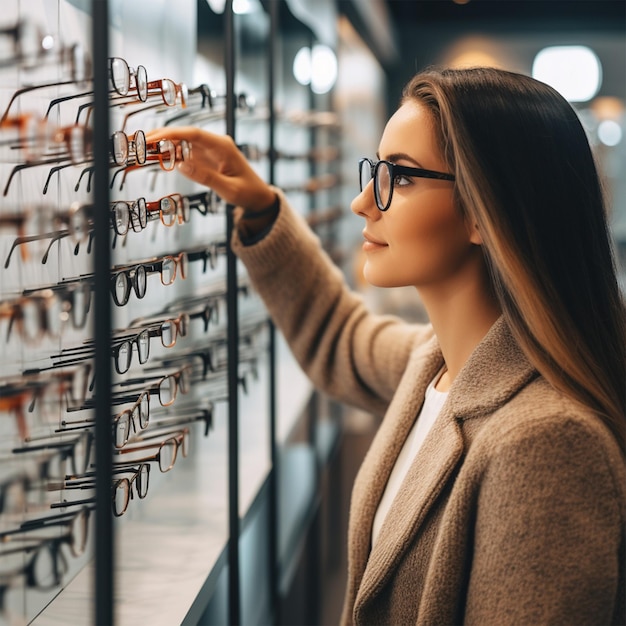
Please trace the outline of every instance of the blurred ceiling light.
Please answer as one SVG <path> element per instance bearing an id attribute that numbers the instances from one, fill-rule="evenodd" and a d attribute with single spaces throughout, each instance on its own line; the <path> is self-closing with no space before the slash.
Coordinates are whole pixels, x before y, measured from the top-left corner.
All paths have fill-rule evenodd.
<path id="1" fill-rule="evenodd" d="M 597 119 L 602 120 L 610 119 L 613 120 L 619 120 L 624 112 L 624 102 L 619 98 L 611 96 L 605 96 L 596 98 L 595 98 L 591 104 L 591 108 Z"/>
<path id="2" fill-rule="evenodd" d="M 303 85 L 310 85 L 313 92 L 317 94 L 323 94 L 328 92 L 334 85 L 336 81 L 338 72 L 337 59 L 332 49 L 325 45 L 318 44 L 313 46 L 312 51 L 309 47 L 304 47 L 299 50 L 294 58 L 293 69 L 294 76 L 299 83 Z"/>
<path id="3" fill-rule="evenodd" d="M 232 0 L 232 11 L 236 14 L 245 14 L 252 13 L 262 8 L 258 0 Z M 207 0 L 207 2 L 213 12 L 217 14 L 222 14 L 225 8 L 226 0 Z"/>
<path id="4" fill-rule="evenodd" d="M 313 92 L 317 94 L 323 94 L 329 92 L 336 82 L 338 69 L 336 56 L 332 49 L 325 45 L 314 45 L 312 53 L 312 64 L 311 87 Z"/>
<path id="5" fill-rule="evenodd" d="M 293 67 L 293 74 L 299 84 L 304 85 L 309 85 L 311 81 L 311 49 L 308 47 L 303 47 L 299 49 L 294 58 Z"/>
<path id="6" fill-rule="evenodd" d="M 225 4 L 226 0 L 207 0 L 208 5 L 209 5 L 213 12 L 217 14 L 221 14 L 224 12 Z"/>
<path id="7" fill-rule="evenodd" d="M 471 1 L 469 0 L 453 0 L 454 3 L 459 5 L 463 5 L 468 3 Z"/>
<path id="8" fill-rule="evenodd" d="M 566 99 L 571 102 L 584 102 L 592 99 L 600 89 L 602 78 L 602 67 L 597 55 L 589 47 L 578 45 L 570 45 L 568 46 L 552 46 L 540 50 L 533 61 L 532 70 L 533 77 L 552 86 Z"/>
<path id="9" fill-rule="evenodd" d="M 615 146 L 621 142 L 623 132 L 620 125 L 616 121 L 608 119 L 603 121 L 598 125 L 597 132 L 598 139 L 604 144 L 610 147 Z"/>
<path id="10" fill-rule="evenodd" d="M 232 7 L 233 13 L 238 14 L 247 14 L 252 13 L 258 8 L 260 8 L 257 1 L 251 0 L 233 0 Z"/>
<path id="11" fill-rule="evenodd" d="M 451 61 L 450 65 L 454 68 L 487 67 L 500 67 L 500 65 L 493 56 L 485 52 L 478 50 L 469 50 L 459 54 Z"/>

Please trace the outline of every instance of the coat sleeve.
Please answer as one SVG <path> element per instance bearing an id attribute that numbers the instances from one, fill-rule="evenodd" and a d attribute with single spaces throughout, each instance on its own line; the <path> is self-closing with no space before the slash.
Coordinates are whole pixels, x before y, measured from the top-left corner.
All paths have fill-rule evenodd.
<path id="1" fill-rule="evenodd" d="M 347 287 L 343 275 L 323 251 L 319 241 L 302 218 L 289 205 L 283 194 L 278 190 L 281 207 L 277 218 L 269 233 L 254 245 L 244 246 L 235 230 L 232 241 L 234 251 L 246 266 L 252 284 L 263 300 L 271 317 L 284 336 L 298 362 L 316 387 L 345 402 L 364 408 L 373 413 L 383 414 L 399 382 L 415 342 L 432 334 L 429 326 L 408 325 L 391 316 L 379 316 L 368 313 L 361 298 Z"/>
<path id="2" fill-rule="evenodd" d="M 624 512 L 623 459 L 600 426 L 581 419 L 560 418 L 542 419 L 499 433 L 486 465 L 478 496 L 474 546 L 464 623 L 504 626 L 508 624 L 558 625 L 612 624 L 623 607 Z"/>

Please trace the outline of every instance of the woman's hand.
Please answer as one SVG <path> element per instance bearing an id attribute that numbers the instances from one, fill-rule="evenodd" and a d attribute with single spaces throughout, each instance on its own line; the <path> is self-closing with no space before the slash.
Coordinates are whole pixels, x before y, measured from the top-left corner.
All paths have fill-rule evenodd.
<path id="1" fill-rule="evenodd" d="M 147 140 L 171 139 L 175 144 L 184 139 L 191 144 L 191 157 L 177 164 L 178 170 L 187 177 L 214 190 L 218 196 L 230 204 L 241 207 L 249 211 L 264 210 L 275 202 L 275 192 L 255 172 L 230 136 L 214 134 L 195 127 L 168 127 L 154 130 L 146 134 Z"/>

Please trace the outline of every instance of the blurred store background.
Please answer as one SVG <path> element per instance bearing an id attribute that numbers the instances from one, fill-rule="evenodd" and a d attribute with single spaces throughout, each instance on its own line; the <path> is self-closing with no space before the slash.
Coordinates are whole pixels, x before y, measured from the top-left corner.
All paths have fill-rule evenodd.
<path id="1" fill-rule="evenodd" d="M 626 3 L 622 0 L 342 0 L 338 1 L 340 54 L 337 98 L 363 90 L 363 110 L 373 111 L 378 105 L 385 105 L 385 116 L 393 112 L 403 86 L 416 71 L 432 64 L 454 66 L 491 65 L 531 75 L 553 86 L 572 103 L 588 133 L 604 178 L 611 212 L 611 222 L 621 268 L 621 283 L 626 286 L 626 143 L 625 131 L 626 73 Z M 346 134 L 352 130 L 356 142 L 365 135 L 375 137 L 377 133 L 346 123 Z"/>
<path id="2" fill-rule="evenodd" d="M 620 0 L 286 0 L 280 18 L 287 24 L 308 24 L 316 42 L 294 56 L 294 75 L 305 84 L 310 84 L 315 98 L 341 115 L 343 204 L 347 208 L 358 189 L 356 183 L 356 160 L 365 154 L 374 155 L 384 124 L 397 105 L 403 86 L 415 72 L 430 65 L 463 66 L 490 65 L 525 73 L 551 84 L 572 103 L 587 131 L 603 175 L 617 253 L 621 285 L 626 288 L 626 150 L 625 127 L 626 75 L 626 2 Z M 399 312 L 420 314 L 411 293 L 382 294 L 362 285 L 374 302 L 383 297 L 383 306 L 397 307 Z M 357 219 L 345 216 L 344 240 L 358 242 Z M 359 282 L 359 255 L 357 251 L 347 274 Z M 240 0 L 233 7 L 248 10 L 253 0 Z"/>

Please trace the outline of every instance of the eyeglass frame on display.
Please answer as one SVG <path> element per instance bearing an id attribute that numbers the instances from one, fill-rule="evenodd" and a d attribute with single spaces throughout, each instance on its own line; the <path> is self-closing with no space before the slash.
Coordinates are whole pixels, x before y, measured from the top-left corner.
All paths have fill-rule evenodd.
<path id="1" fill-rule="evenodd" d="M 132 464 L 138 466 L 113 467 L 112 474 L 132 474 L 132 477 L 113 478 L 111 490 L 112 512 L 115 517 L 121 517 L 127 510 L 130 502 L 133 498 L 133 483 L 139 499 L 143 499 L 147 496 L 149 483 L 150 465 L 146 462 Z M 95 472 L 87 472 L 80 476 L 73 476 L 67 477 L 59 489 L 95 489 Z M 82 506 L 95 503 L 95 497 L 78 500 L 65 500 L 50 504 L 51 508 L 66 508 L 70 506 Z M 121 492 L 124 497 L 122 506 L 118 506 L 118 496 Z"/>
<path id="2" fill-rule="evenodd" d="M 12 413 L 16 420 L 17 433 L 21 441 L 25 442 L 32 441 L 29 424 L 26 418 L 27 413 L 33 413 L 37 402 L 41 403 L 48 389 L 55 387 L 58 389 L 58 400 L 55 406 L 60 407 L 63 400 L 67 410 L 85 403 L 90 367 L 88 363 L 79 368 L 86 372 L 85 381 L 79 393 L 75 394 L 76 388 L 75 381 L 78 368 L 69 374 L 64 371 L 43 377 L 26 372 L 23 378 L 13 381 L 9 380 L 6 384 L 0 386 L 0 412 Z M 45 406 L 38 413 L 40 422 L 43 422 Z M 58 421 L 59 414 L 56 415 Z"/>
<path id="3" fill-rule="evenodd" d="M 175 279 L 180 265 L 179 273 L 182 279 L 187 278 L 187 269 L 188 261 L 185 251 L 174 255 L 165 255 L 159 258 L 136 262 L 128 265 L 116 266 L 112 269 L 110 288 L 114 303 L 118 306 L 124 306 L 128 303 L 131 289 L 134 289 L 137 298 L 141 299 L 145 296 L 147 289 L 147 276 L 151 273 L 159 272 L 161 276 L 161 282 L 164 286 L 171 285 Z M 174 269 L 170 280 L 164 280 L 163 264 L 172 261 Z M 116 285 L 121 276 L 125 278 L 124 294 L 122 298 L 117 298 Z"/>
<path id="4" fill-rule="evenodd" d="M 180 448 L 183 458 L 187 457 L 188 452 L 187 448 L 189 439 L 189 428 L 184 428 L 168 435 L 165 439 L 151 443 L 144 443 L 151 438 L 149 437 L 142 439 L 143 443 L 139 443 L 112 451 L 114 455 L 131 454 L 139 451 L 158 447 L 157 452 L 153 455 L 132 460 L 132 464 L 152 462 L 157 462 L 162 473 L 167 472 L 173 468 Z M 162 463 L 162 451 L 169 445 L 173 446 L 173 451 L 171 455 L 171 461 L 166 465 Z M 114 463 L 114 466 L 119 466 L 121 463 Z"/>
<path id="5" fill-rule="evenodd" d="M 72 78 L 69 80 L 62 80 L 25 86 L 20 88 L 14 92 L 4 112 L 0 118 L 0 121 L 8 117 L 11 108 L 15 100 L 26 93 L 42 89 L 71 85 L 82 85 L 87 82 L 91 82 L 91 77 L 86 76 L 91 74 L 91 62 L 89 57 L 81 44 L 72 44 L 71 46 L 65 47 L 60 50 L 60 56 L 63 57 L 70 52 L 72 68 L 71 72 Z"/>
<path id="6" fill-rule="evenodd" d="M 142 164 L 130 164 L 119 167 L 111 177 L 110 188 L 113 189 L 118 174 L 122 173 L 122 179 L 120 183 L 119 190 L 123 189 L 127 174 L 140 168 L 144 168 L 158 165 L 160 171 L 172 171 L 176 163 L 189 158 L 191 154 L 192 146 L 187 140 L 182 140 L 177 144 L 168 139 L 159 139 L 150 142 L 146 142 L 146 161 Z M 166 152 L 170 154 L 170 158 L 166 161 L 162 156 Z"/>
<path id="7" fill-rule="evenodd" d="M 161 343 L 164 348 L 170 348 L 176 345 L 178 337 L 183 337 L 187 335 L 190 321 L 189 315 L 183 312 L 177 316 L 145 324 L 143 328 L 133 324 L 123 331 L 128 334 L 121 336 L 113 335 L 111 351 L 116 372 L 121 375 L 128 372 L 132 362 L 133 344 L 137 347 L 139 364 L 143 365 L 148 361 L 150 353 L 150 339 L 157 336 L 161 338 Z M 93 340 L 76 347 L 63 348 L 60 354 L 55 357 L 61 360 L 55 366 L 73 365 L 95 356 Z M 128 357 L 125 361 L 120 361 L 120 355 L 124 351 Z M 171 339 L 167 340 L 168 332 L 171 332 Z M 137 330 L 133 335 L 127 332 Z"/>
<path id="8" fill-rule="evenodd" d="M 41 263 L 46 264 L 52 247 L 56 242 L 67 237 L 75 244 L 74 255 L 78 254 L 81 244 L 87 242 L 87 253 L 91 252 L 94 233 L 93 205 L 73 203 L 68 211 L 55 213 L 53 217 L 54 221 L 67 222 L 68 228 L 39 234 L 19 236 L 14 240 L 7 256 L 4 267 L 8 268 L 14 251 L 18 246 L 46 239 L 51 239 L 50 243 L 43 254 Z"/>
<path id="9" fill-rule="evenodd" d="M 43 443 L 37 443 L 30 445 L 36 439 L 29 439 L 26 446 L 12 448 L 11 452 L 17 454 L 29 454 L 34 452 L 51 451 L 55 451 L 46 459 L 46 463 L 52 461 L 58 456 L 63 464 L 70 458 L 73 467 L 71 472 L 64 472 L 64 475 L 69 474 L 77 474 L 84 473 L 89 466 L 95 441 L 95 435 L 91 429 L 85 429 L 77 437 L 69 441 L 60 441 L 50 437 L 43 438 L 50 440 Z M 78 464 L 76 451 L 83 442 L 86 447 L 84 458 L 79 468 Z"/>
<path id="10" fill-rule="evenodd" d="M 16 540 L 28 543 L 33 541 L 35 545 L 23 545 L 0 552 L 0 558 L 8 554 L 34 551 L 34 556 L 23 566 L 12 572 L 3 573 L 3 577 L 8 580 L 14 579 L 21 575 L 25 576 L 27 587 L 48 590 L 61 585 L 65 574 L 69 571 L 67 561 L 60 548 L 67 543 L 73 556 L 78 557 L 84 554 L 88 539 L 89 517 L 93 507 L 83 507 L 77 513 L 64 513 L 25 521 L 17 528 L 0 533 L 0 542 L 5 543 L 9 541 Z M 50 554 L 54 563 L 53 571 L 54 577 L 52 585 L 45 585 L 36 579 L 36 559 L 43 548 L 52 548 Z M 31 533 L 52 527 L 68 524 L 69 530 L 66 534 L 56 534 L 50 537 L 33 537 Z M 79 524 L 81 529 L 80 533 L 75 532 Z"/>

